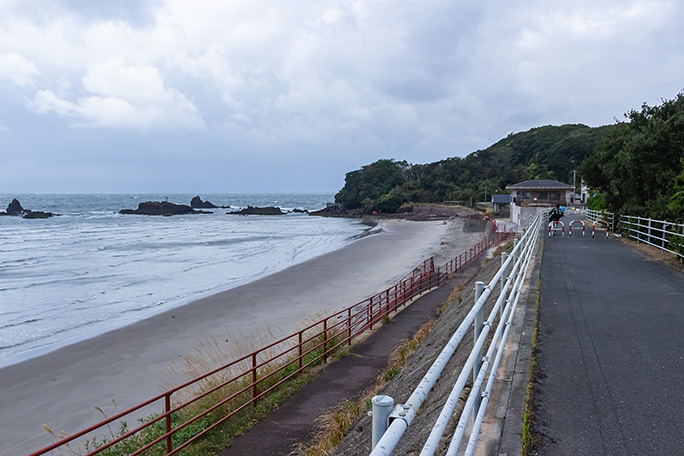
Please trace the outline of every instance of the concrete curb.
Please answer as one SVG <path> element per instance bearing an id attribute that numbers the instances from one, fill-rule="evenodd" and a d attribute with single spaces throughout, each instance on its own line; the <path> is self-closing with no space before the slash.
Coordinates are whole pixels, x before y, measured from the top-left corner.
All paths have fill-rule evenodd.
<path id="1" fill-rule="evenodd" d="M 492 401 L 498 405 L 487 413 L 485 420 L 489 427 L 481 433 L 478 455 L 495 456 L 505 456 L 520 455 L 522 447 L 522 430 L 529 379 L 538 291 L 537 285 L 539 280 L 545 238 L 542 236 L 534 254 L 533 264 L 528 282 L 524 287 L 513 322 L 511 332 L 492 392 Z"/>

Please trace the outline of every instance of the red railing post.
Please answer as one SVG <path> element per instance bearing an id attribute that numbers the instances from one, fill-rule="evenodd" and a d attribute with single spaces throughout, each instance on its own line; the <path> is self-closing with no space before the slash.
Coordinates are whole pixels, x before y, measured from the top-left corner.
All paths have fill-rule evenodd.
<path id="1" fill-rule="evenodd" d="M 348 326 L 348 345 L 352 345 L 352 327 L 351 310 L 351 306 L 348 310 L 347 324 Z"/>
<path id="2" fill-rule="evenodd" d="M 298 332 L 298 368 L 302 370 L 303 360 L 303 331 Z"/>
<path id="3" fill-rule="evenodd" d="M 369 301 L 368 310 L 369 329 L 372 330 L 373 328 L 373 308 L 372 310 L 373 304 L 373 297 L 371 296 Z"/>
<path id="4" fill-rule="evenodd" d="M 171 402 L 170 393 L 165 395 L 165 409 L 166 417 L 165 415 L 166 435 L 167 433 L 166 440 L 166 452 L 169 453 L 173 450 L 171 430 L 172 430 L 171 414 L 169 413 L 171 409 Z"/>
<path id="5" fill-rule="evenodd" d="M 257 356 L 256 352 L 252 354 L 252 385 L 253 401 L 255 402 L 258 394 L 257 387 Z"/>
<path id="6" fill-rule="evenodd" d="M 390 292 L 388 288 L 386 291 L 386 314 L 387 316 L 390 312 Z"/>
<path id="7" fill-rule="evenodd" d="M 323 321 L 323 334 L 324 338 L 323 343 L 323 362 L 327 364 L 327 353 L 328 355 L 327 348 L 327 319 L 326 317 Z"/>

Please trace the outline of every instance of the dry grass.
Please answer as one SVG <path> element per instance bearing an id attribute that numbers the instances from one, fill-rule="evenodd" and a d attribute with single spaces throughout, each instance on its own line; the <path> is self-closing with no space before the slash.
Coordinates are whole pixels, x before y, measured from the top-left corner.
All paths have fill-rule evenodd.
<path id="1" fill-rule="evenodd" d="M 323 324 L 315 324 L 325 319 L 324 315 L 315 315 L 302 322 L 301 329 L 314 326 L 303 333 L 303 365 L 309 366 L 299 373 L 298 350 L 289 351 L 298 344 L 298 338 L 294 337 L 273 348 L 261 351 L 257 356 L 257 364 L 267 363 L 257 369 L 258 391 L 263 392 L 282 382 L 257 402 L 241 410 L 217 428 L 211 431 L 195 444 L 182 451 L 183 455 L 198 455 L 213 454 L 228 446 L 232 438 L 242 433 L 278 406 L 286 398 L 317 376 L 322 368 L 323 340 L 328 350 L 340 343 L 341 339 L 328 329 L 326 337 L 322 334 Z M 188 405 L 172 415 L 173 427 L 183 424 L 221 402 L 225 403 L 174 436 L 174 446 L 178 445 L 252 400 L 252 361 L 251 357 L 228 368 L 223 369 L 175 393 L 172 398 L 175 407 L 184 404 Z M 168 390 L 191 379 L 198 378 L 283 338 L 281 330 L 274 331 L 269 329 L 266 333 L 257 335 L 228 335 L 224 340 L 208 339 L 198 341 L 191 352 L 179 363 L 172 363 L 169 367 L 168 379 L 163 386 L 164 390 Z M 162 421 L 102 452 L 107 456 L 129 454 L 164 433 Z M 79 443 L 76 447 L 66 445 L 61 454 L 72 456 L 82 455 L 81 446 L 89 452 L 124 434 L 129 428 L 123 420 L 117 430 L 108 429 L 109 437 L 94 437 Z M 344 355 L 345 351 L 337 347 L 328 354 L 329 360 Z M 44 429 L 58 440 L 69 436 L 64 434 L 56 434 L 45 424 Z M 150 454 L 164 454 L 162 446 L 155 446 Z M 155 419 L 154 415 L 139 421 L 143 423 Z M 196 400 L 197 396 L 210 392 L 206 397 Z"/>
<path id="2" fill-rule="evenodd" d="M 358 398 L 354 400 L 348 400 L 328 410 L 316 420 L 317 431 L 312 441 L 307 443 L 303 442 L 297 443 L 294 450 L 290 455 L 295 456 L 327 456 L 332 454 L 344 437 L 349 431 L 355 421 L 361 413 L 368 410 L 372 397 L 384 388 L 388 381 L 396 375 L 409 357 L 429 334 L 436 324 L 438 319 L 432 319 L 423 325 L 411 339 L 406 340 L 392 351 L 389 357 L 388 366 L 378 377 L 376 384 Z"/>

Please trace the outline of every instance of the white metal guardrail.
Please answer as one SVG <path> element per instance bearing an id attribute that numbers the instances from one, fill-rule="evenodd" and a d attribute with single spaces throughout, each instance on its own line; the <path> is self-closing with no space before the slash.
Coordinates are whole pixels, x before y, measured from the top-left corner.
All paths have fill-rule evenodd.
<path id="1" fill-rule="evenodd" d="M 424 456 L 434 454 L 469 376 L 473 372 L 473 385 L 462 413 L 447 454 L 455 456 L 466 433 L 466 424 L 473 415 L 474 422 L 465 451 L 465 455 L 472 455 L 488 403 L 495 376 L 534 249 L 547 220 L 548 213 L 540 212 L 509 254 L 502 255 L 502 265 L 487 286 L 482 282 L 476 283 L 476 302 L 419 384 L 404 404 L 397 405 L 387 419 L 374 416 L 380 420 L 388 419 L 386 423 L 378 423 L 385 433 L 377 432 L 374 424 L 374 434 L 378 434 L 379 440 L 373 439 L 374 446 L 370 456 L 386 456 L 390 455 L 409 426 L 449 360 L 455 352 L 470 326 L 474 324 L 474 346 L 420 454 Z M 483 321 L 484 306 L 488 299 L 498 296 L 486 320 Z M 487 337 L 492 330 L 495 330 L 484 357 L 482 355 Z M 383 403 L 388 401 L 383 397 Z"/>
<path id="2" fill-rule="evenodd" d="M 680 259 L 684 259 L 684 255 L 678 251 L 684 244 L 684 225 L 672 222 L 636 216 L 623 215 L 620 219 L 621 226 L 621 230 L 629 236 L 639 242 L 643 242 L 657 248 L 677 255 Z"/>
<path id="3" fill-rule="evenodd" d="M 615 214 L 611 212 L 600 211 L 588 209 L 586 209 L 586 218 L 594 222 L 600 221 L 606 223 L 612 232 L 615 232 Z"/>
<path id="4" fill-rule="evenodd" d="M 678 256 L 680 260 L 684 260 L 684 224 L 638 216 L 620 215 L 619 220 L 620 228 L 620 232 L 639 242 L 645 243 Z M 614 213 L 610 212 L 591 210 L 586 210 L 586 215 L 587 219 L 597 222 L 602 222 L 609 226 L 611 231 L 615 232 L 615 224 L 617 218 Z"/>

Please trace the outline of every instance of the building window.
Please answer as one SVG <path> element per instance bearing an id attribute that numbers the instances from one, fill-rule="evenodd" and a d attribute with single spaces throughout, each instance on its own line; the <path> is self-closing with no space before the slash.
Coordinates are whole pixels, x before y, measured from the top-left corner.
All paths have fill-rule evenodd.
<path id="1" fill-rule="evenodd" d="M 530 192 L 522 192 L 522 198 L 525 199 L 530 199 L 531 197 L 531 196 Z"/>
<path id="2" fill-rule="evenodd" d="M 561 194 L 558 192 L 551 192 L 550 195 L 550 200 L 555 201 L 559 201 L 561 198 Z"/>
<path id="3" fill-rule="evenodd" d="M 538 192 L 538 198 L 541 199 L 548 199 L 548 192 L 543 191 L 539 191 L 541 192 Z"/>

